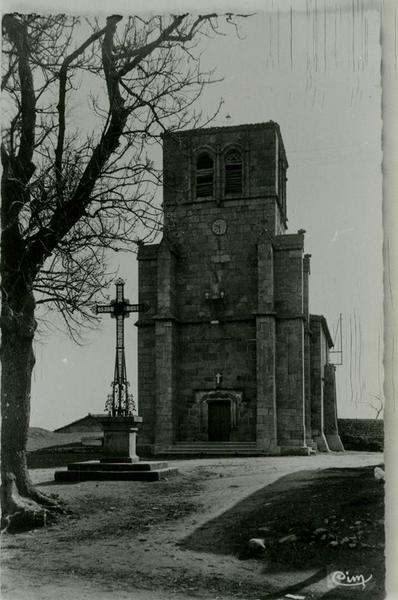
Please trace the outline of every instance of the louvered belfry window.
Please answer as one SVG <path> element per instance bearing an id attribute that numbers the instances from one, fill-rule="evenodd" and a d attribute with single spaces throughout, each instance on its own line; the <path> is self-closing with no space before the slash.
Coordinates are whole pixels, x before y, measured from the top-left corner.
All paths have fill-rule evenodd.
<path id="1" fill-rule="evenodd" d="M 202 152 L 197 158 L 196 171 L 196 197 L 206 197 L 213 196 L 214 170 L 214 165 L 212 157 L 206 152 Z"/>
<path id="2" fill-rule="evenodd" d="M 225 194 L 238 194 L 242 193 L 242 158 L 240 152 L 237 150 L 231 150 L 226 154 L 224 163 L 225 167 Z"/>

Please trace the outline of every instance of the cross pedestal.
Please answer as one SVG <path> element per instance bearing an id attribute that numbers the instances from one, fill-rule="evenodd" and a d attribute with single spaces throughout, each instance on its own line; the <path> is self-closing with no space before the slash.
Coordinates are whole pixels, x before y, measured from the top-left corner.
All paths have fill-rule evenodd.
<path id="1" fill-rule="evenodd" d="M 56 471 L 54 477 L 56 481 L 79 482 L 90 480 L 99 481 L 103 480 L 148 481 L 156 481 L 176 475 L 179 471 L 174 467 L 169 467 L 167 462 L 161 461 L 141 461 L 136 454 L 136 437 L 138 426 L 142 421 L 142 417 L 134 416 L 105 416 L 98 418 L 104 429 L 104 437 L 103 458 L 99 460 L 79 462 L 68 464 L 67 469 Z"/>
<path id="2" fill-rule="evenodd" d="M 133 415 L 128 417 L 126 416 L 119 417 L 105 416 L 99 419 L 104 431 L 104 442 L 103 449 L 104 455 L 100 462 L 105 463 L 115 462 L 116 463 L 134 463 L 140 461 L 136 453 L 136 437 L 138 429 L 138 424 L 142 423 L 142 417 Z"/>

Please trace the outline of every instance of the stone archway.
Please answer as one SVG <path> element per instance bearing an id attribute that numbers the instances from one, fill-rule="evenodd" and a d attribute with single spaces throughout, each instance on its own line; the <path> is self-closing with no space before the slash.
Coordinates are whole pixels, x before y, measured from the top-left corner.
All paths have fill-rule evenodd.
<path id="1" fill-rule="evenodd" d="M 237 428 L 238 422 L 239 407 L 242 400 L 242 391 L 224 390 L 216 389 L 209 391 L 198 391 L 195 395 L 195 405 L 199 409 L 200 431 L 201 438 L 210 442 L 225 441 L 230 441 L 232 432 Z"/>

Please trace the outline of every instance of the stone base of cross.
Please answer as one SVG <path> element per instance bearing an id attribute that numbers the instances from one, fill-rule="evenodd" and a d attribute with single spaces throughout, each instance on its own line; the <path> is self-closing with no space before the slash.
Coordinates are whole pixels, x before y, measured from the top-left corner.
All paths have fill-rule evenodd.
<path id="1" fill-rule="evenodd" d="M 176 475 L 179 471 L 174 467 L 169 467 L 167 462 L 161 461 L 141 461 L 136 453 L 136 437 L 138 425 L 142 422 L 142 418 L 135 416 L 125 416 L 119 417 L 105 416 L 99 419 L 104 429 L 104 446 L 103 457 L 98 461 L 88 461 L 69 463 L 66 470 L 57 470 L 54 475 L 55 481 L 79 482 L 91 480 L 122 481 L 157 481 L 161 479 L 167 479 L 171 476 Z"/>
<path id="2" fill-rule="evenodd" d="M 138 425 L 142 423 L 142 417 L 134 416 L 123 416 L 119 417 L 105 416 L 99 419 L 104 431 L 103 458 L 99 461 L 102 463 L 129 463 L 138 462 L 139 458 L 136 452 L 136 438 L 138 430 Z"/>

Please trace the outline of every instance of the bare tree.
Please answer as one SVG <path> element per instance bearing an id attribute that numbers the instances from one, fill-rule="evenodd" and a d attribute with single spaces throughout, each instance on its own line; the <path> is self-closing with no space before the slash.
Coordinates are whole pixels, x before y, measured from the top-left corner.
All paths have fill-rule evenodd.
<path id="1" fill-rule="evenodd" d="M 217 34 L 219 16 L 211 14 L 193 16 L 188 14 L 123 18 L 115 14 L 104 19 L 83 19 L 62 15 L 51 16 L 8 14 L 3 17 L 3 112 L 6 118 L 1 149 L 2 173 L 2 229 L 1 248 L 2 302 L 1 322 L 2 336 L 2 494 L 4 523 L 42 523 L 60 507 L 57 501 L 44 495 L 32 485 L 27 469 L 25 451 L 29 424 L 31 375 L 35 360 L 32 348 L 36 327 L 36 310 L 40 305 L 55 307 L 61 312 L 71 332 L 77 332 L 82 320 L 95 318 L 88 310 L 94 295 L 103 288 L 106 279 L 105 250 L 130 248 L 139 230 L 149 238 L 159 229 L 159 209 L 155 204 L 152 186 L 160 178 L 148 154 L 148 145 L 158 142 L 163 131 L 203 124 L 203 116 L 194 113 L 193 106 L 206 84 L 212 81 L 212 73 L 201 71 L 198 43 L 202 36 Z M 85 109 L 88 97 L 91 110 L 90 119 L 74 120 L 74 113 Z M 231 14 L 221 17 L 236 28 Z"/>
<path id="2" fill-rule="evenodd" d="M 377 420 L 383 418 L 384 410 L 384 404 L 385 406 L 384 398 L 382 395 L 376 394 L 371 394 L 375 401 L 368 401 L 369 406 L 375 411 L 375 417 L 373 417 Z"/>

